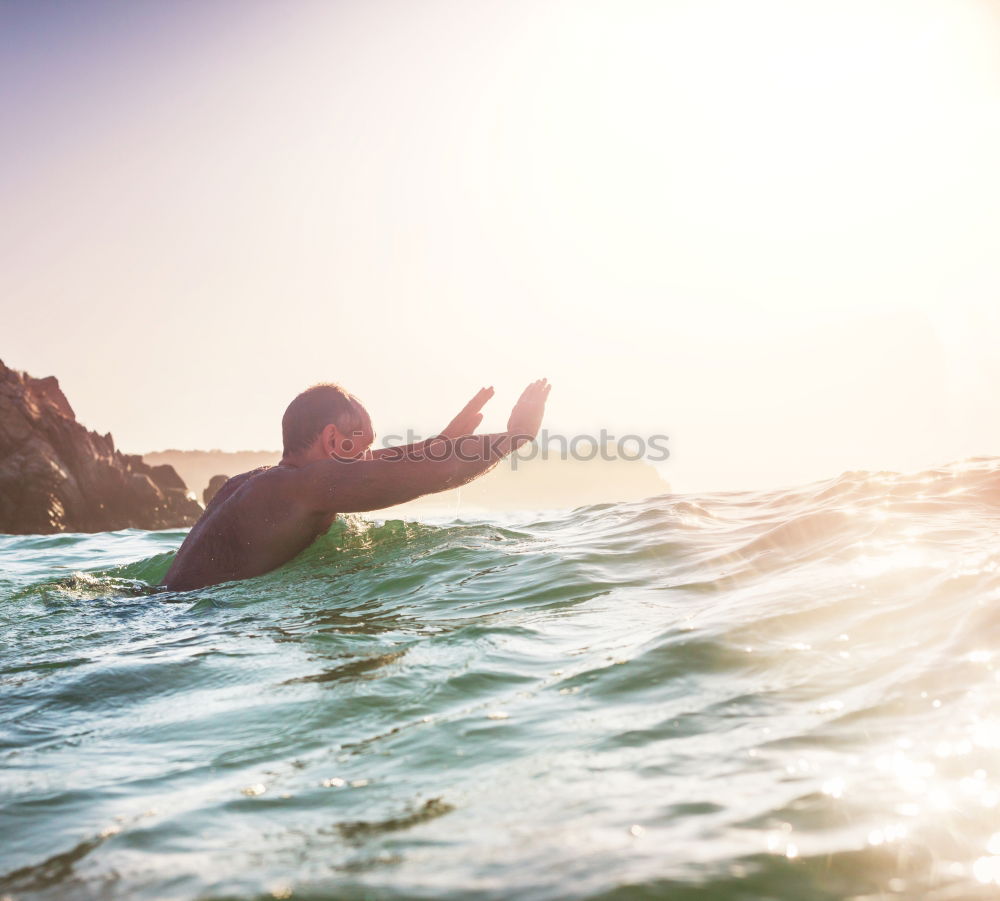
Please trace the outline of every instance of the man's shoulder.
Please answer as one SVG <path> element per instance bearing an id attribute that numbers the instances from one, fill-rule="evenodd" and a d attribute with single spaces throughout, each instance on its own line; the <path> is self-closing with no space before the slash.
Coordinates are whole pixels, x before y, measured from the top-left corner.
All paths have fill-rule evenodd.
<path id="1" fill-rule="evenodd" d="M 294 476 L 295 470 L 281 465 L 263 466 L 240 474 L 229 479 L 219 492 L 229 489 L 233 491 L 245 486 L 249 489 L 257 490 L 267 488 L 276 484 L 289 482 Z"/>
<path id="2" fill-rule="evenodd" d="M 245 481 L 260 476 L 280 470 L 282 467 L 278 466 L 264 465 L 229 478 L 225 484 L 241 484 Z"/>
<path id="3" fill-rule="evenodd" d="M 249 497 L 272 487 L 277 481 L 281 481 L 284 477 L 284 468 L 279 466 L 263 466 L 229 478 L 221 487 L 207 509 L 220 506 L 226 502 L 238 492 L 241 498 Z"/>

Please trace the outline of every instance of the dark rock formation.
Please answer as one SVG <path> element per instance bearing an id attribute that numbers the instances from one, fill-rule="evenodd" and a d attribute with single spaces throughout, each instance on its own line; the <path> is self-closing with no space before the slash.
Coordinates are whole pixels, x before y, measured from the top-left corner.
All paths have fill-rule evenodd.
<path id="1" fill-rule="evenodd" d="M 206 508 L 213 498 L 221 488 L 228 480 L 230 476 L 222 475 L 213 475 L 208 484 L 205 488 L 202 495 L 204 504 Z"/>
<path id="2" fill-rule="evenodd" d="M 9 369 L 0 360 L 0 533 L 31 534 L 65 531 L 94 532 L 126 528 L 157 529 L 192 525 L 201 514 L 201 506 L 187 496 L 186 486 L 171 465 L 147 466 L 138 455 L 126 455 L 115 449 L 111 434 L 101 436 L 80 424 L 54 376 L 40 379 Z"/>

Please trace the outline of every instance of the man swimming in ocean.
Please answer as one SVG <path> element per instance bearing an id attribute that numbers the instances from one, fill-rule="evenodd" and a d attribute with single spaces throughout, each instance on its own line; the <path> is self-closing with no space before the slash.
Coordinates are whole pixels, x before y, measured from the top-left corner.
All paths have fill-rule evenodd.
<path id="1" fill-rule="evenodd" d="M 505 456 L 537 435 L 551 385 L 544 378 L 528 385 L 513 409 L 505 433 L 474 435 L 482 419 L 481 407 L 494 395 L 492 387 L 480 390 L 440 435 L 414 445 L 371 450 L 375 435 L 368 412 L 357 398 L 333 383 L 313 386 L 296 397 L 287 408 L 282 420 L 284 450 L 281 462 L 230 478 L 220 489 L 186 537 L 162 583 L 167 589 L 185 591 L 266 573 L 288 562 L 328 529 L 337 514 L 378 510 L 465 484 L 489 471 Z"/>

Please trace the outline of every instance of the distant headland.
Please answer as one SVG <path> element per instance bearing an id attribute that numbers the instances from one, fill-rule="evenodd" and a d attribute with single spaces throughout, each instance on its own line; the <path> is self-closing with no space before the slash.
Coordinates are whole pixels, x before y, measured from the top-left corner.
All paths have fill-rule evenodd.
<path id="1" fill-rule="evenodd" d="M 518 460 L 514 469 L 508 459 L 484 477 L 461 488 L 422 498 L 392 510 L 401 515 L 412 512 L 453 513 L 457 510 L 495 511 L 565 509 L 591 504 L 638 500 L 668 492 L 670 488 L 651 464 L 641 460 L 574 460 L 551 456 L 547 459 Z M 277 451 L 165 450 L 142 455 L 147 464 L 172 466 L 200 499 L 214 475 L 231 476 L 257 467 L 276 464 L 282 455 Z M 379 511 L 378 518 L 384 518 L 388 511 Z"/>

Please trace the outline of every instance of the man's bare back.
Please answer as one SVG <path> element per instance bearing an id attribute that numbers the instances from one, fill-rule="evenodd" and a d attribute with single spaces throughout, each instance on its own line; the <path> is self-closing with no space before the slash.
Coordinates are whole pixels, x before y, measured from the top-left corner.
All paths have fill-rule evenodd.
<path id="1" fill-rule="evenodd" d="M 260 575 L 280 566 L 293 558 L 329 528 L 335 514 L 301 510 L 284 498 L 288 481 L 287 472 L 281 465 L 252 471 L 230 478 L 213 499 L 181 547 L 165 580 L 167 587 L 176 590 L 187 590 L 221 582 Z"/>
<path id="2" fill-rule="evenodd" d="M 467 483 L 488 471 L 508 453 L 537 434 L 550 388 L 545 379 L 532 383 L 521 396 L 510 417 L 507 431 L 490 435 L 473 435 L 482 417 L 481 408 L 492 395 L 492 389 L 482 389 L 438 437 L 414 446 L 370 451 L 375 436 L 367 413 L 357 400 L 335 386 L 317 386 L 295 399 L 283 421 L 287 446 L 281 464 L 248 472 L 229 479 L 215 496 L 180 548 L 162 584 L 168 589 L 183 591 L 264 574 L 291 560 L 328 529 L 337 514 L 378 510 Z M 329 398 L 311 398 L 312 406 L 302 403 L 311 418 L 302 427 L 309 436 L 317 422 L 322 423 L 316 436 L 304 446 L 288 449 L 300 421 L 288 417 L 298 401 L 321 388 L 330 392 Z M 329 399 L 331 412 L 323 416 L 322 401 Z"/>

